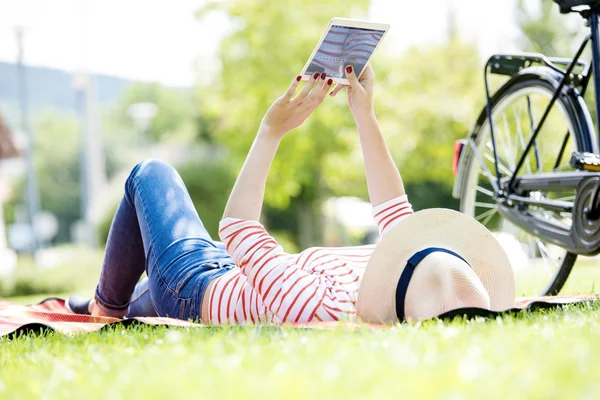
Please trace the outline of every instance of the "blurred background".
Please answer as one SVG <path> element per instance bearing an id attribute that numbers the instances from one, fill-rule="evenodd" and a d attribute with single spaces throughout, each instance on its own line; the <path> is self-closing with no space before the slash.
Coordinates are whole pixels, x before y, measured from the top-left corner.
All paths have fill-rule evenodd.
<path id="1" fill-rule="evenodd" d="M 228 194 L 264 112 L 300 71 L 331 17 L 337 16 L 391 23 L 391 30 L 372 61 L 377 77 L 376 110 L 415 209 L 459 206 L 451 196 L 453 141 L 465 137 L 484 103 L 482 71 L 485 60 L 494 52 L 541 51 L 551 55 L 570 55 L 584 31 L 580 16 L 561 16 L 551 0 L 431 0 L 426 3 L 382 0 L 246 0 L 230 1 L 176 0 L 24 0 L 0 2 L 0 297 L 89 292 L 97 279 L 109 226 L 130 168 L 144 158 L 159 158 L 174 164 L 183 176 L 202 219 L 214 238 Z M 344 95 L 329 100 L 295 133 L 285 138 L 270 175 L 263 218 L 270 231 L 290 253 L 314 245 L 347 245 L 373 242 L 376 230 L 370 214 L 358 138 Z"/>

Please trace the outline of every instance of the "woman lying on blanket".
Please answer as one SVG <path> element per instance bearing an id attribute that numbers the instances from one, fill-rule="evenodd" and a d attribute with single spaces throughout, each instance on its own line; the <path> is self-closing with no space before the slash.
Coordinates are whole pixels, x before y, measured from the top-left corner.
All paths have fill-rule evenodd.
<path id="1" fill-rule="evenodd" d="M 210 324 L 267 322 L 272 323 L 325 321 L 353 319 L 376 323 L 428 319 L 448 311 L 469 307 L 502 310 L 513 306 L 515 289 L 512 271 L 506 256 L 490 232 L 473 219 L 452 210 L 432 209 L 414 213 L 405 193 L 400 175 L 390 155 L 373 109 L 374 73 L 369 65 L 359 80 L 349 65 L 345 71 L 350 84 L 347 88 L 348 104 L 357 126 L 363 152 L 369 195 L 382 239 L 377 246 L 333 248 L 310 248 L 298 254 L 287 254 L 259 222 L 268 172 L 280 142 L 288 132 L 301 125 L 322 102 L 331 88 L 332 80 L 316 73 L 295 96 L 300 77 L 295 78 L 285 93 L 273 103 L 262 120 L 255 139 L 229 198 L 219 230 L 220 243 L 213 241 L 202 224 L 181 178 L 171 165 L 154 160 L 142 162 L 134 168 L 125 185 L 125 193 L 111 226 L 102 270 L 94 299 L 90 301 L 72 296 L 66 302 L 73 312 L 112 317 L 155 315 L 197 320 Z M 149 279 L 137 282 L 145 270 Z M 343 87 L 338 86 L 329 94 L 334 95 Z"/>

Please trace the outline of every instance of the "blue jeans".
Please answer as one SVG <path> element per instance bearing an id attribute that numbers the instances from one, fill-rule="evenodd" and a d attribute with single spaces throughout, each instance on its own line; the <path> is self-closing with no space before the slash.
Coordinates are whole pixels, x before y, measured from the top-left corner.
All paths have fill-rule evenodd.
<path id="1" fill-rule="evenodd" d="M 213 241 L 203 225 L 181 178 L 173 167 L 161 161 L 149 160 L 135 166 L 125 184 L 125 194 L 117 210 L 110 229 L 101 273 L 95 296 L 98 306 L 109 315 L 148 316 L 156 315 L 184 319 L 199 320 L 202 307 L 202 298 L 210 281 L 234 268 L 235 264 L 222 245 Z M 145 270 L 148 278 L 137 283 Z"/>

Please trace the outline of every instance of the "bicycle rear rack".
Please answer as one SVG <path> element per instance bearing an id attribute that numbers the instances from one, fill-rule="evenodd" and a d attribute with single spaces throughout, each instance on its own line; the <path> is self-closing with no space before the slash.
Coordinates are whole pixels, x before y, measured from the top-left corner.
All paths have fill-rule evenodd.
<path id="1" fill-rule="evenodd" d="M 542 64 L 565 76 L 567 71 L 559 66 L 568 67 L 572 60 L 568 58 L 554 57 L 549 57 L 539 53 L 523 53 L 521 54 L 496 54 L 490 57 L 486 65 L 486 72 L 488 67 L 490 73 L 499 75 L 514 76 L 524 69 L 532 66 L 535 64 Z M 570 75 L 569 80 L 573 83 L 583 80 L 585 72 L 589 70 L 589 64 L 583 61 L 577 61 L 575 66 L 582 68 L 582 73 Z"/>

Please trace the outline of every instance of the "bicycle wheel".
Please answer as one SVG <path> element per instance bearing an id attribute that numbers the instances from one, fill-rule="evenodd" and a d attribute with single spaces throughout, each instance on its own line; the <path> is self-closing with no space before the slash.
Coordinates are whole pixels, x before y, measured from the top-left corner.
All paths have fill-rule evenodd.
<path id="1" fill-rule="evenodd" d="M 550 295 L 557 294 L 565 283 L 576 260 L 577 255 L 540 239 L 505 219 L 498 211 L 489 174 L 486 176 L 482 163 L 495 175 L 493 152 L 489 123 L 485 117 L 485 122 L 478 125 L 475 142 L 480 158 L 467 149 L 460 202 L 460 208 L 462 212 L 475 218 L 491 230 L 505 249 L 513 267 L 517 292 L 517 296 Z M 532 77 L 525 80 L 509 81 L 492 99 L 492 118 L 494 122 L 494 134 L 501 178 L 509 177 L 553 95 L 554 87 L 546 81 L 536 77 Z M 534 174 L 543 172 L 572 170 L 568 162 L 572 151 L 590 151 L 579 144 L 574 130 L 578 122 L 573 105 L 567 96 L 559 96 L 552 109 L 523 165 L 520 170 L 520 174 Z M 523 206 L 530 212 L 548 219 L 554 219 L 570 226 L 572 219 L 571 213 L 557 212 L 533 206 Z M 530 198 L 538 200 L 549 199 L 573 201 L 575 197 L 575 190 L 556 192 L 545 192 L 537 191 L 529 193 Z"/>

